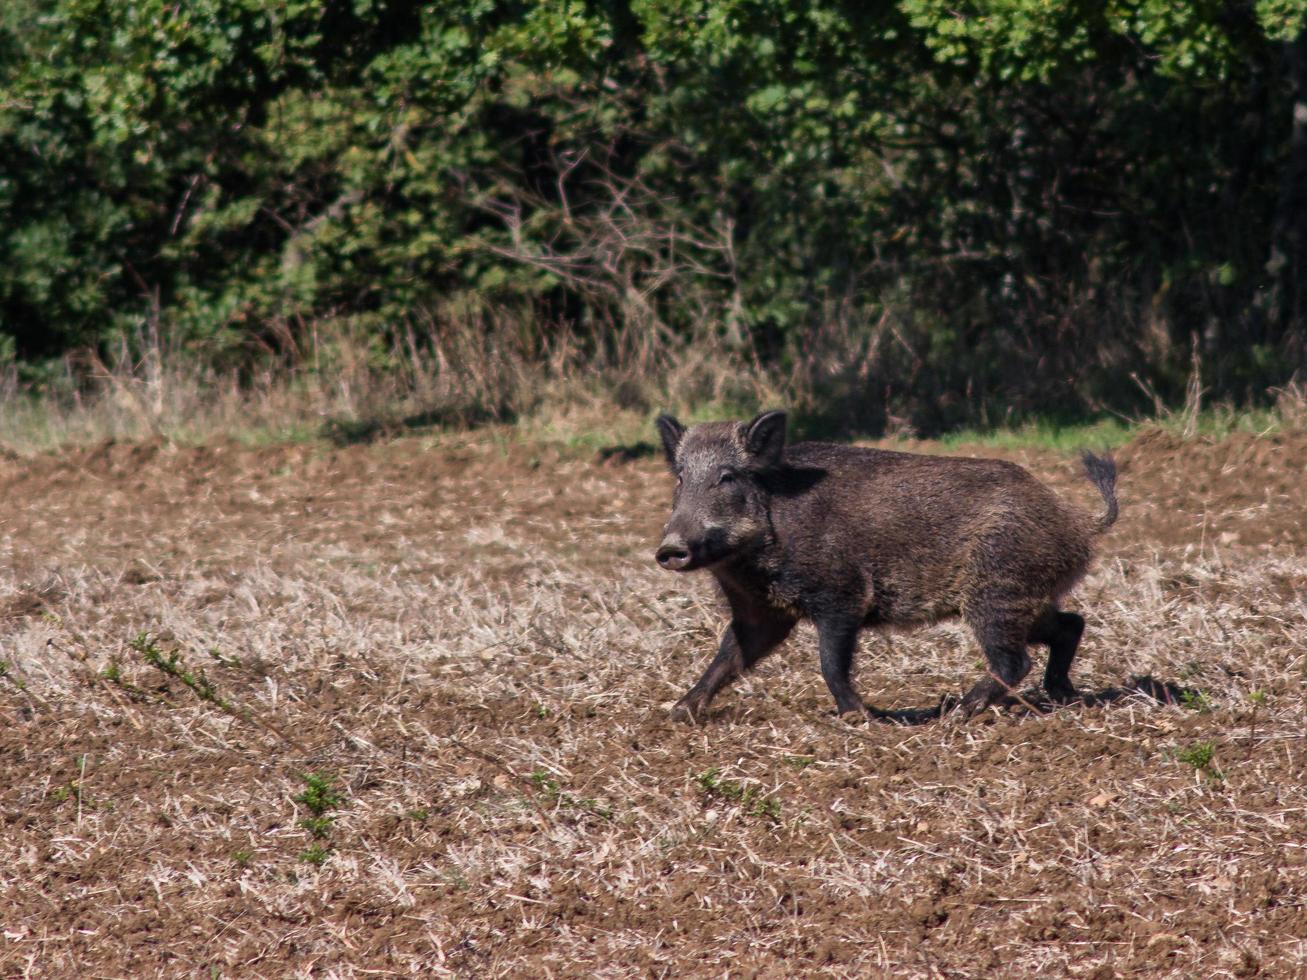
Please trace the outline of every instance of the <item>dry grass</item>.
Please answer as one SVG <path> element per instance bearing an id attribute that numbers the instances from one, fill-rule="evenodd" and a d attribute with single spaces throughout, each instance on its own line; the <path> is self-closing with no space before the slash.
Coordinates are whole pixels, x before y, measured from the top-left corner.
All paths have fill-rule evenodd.
<path id="1" fill-rule="evenodd" d="M 564 323 L 545 327 L 504 310 L 452 311 L 382 340 L 376 331 L 349 324 L 317 324 L 302 338 L 283 336 L 278 356 L 191 349 L 157 328 L 123 339 L 108 355 L 84 351 L 67 357 L 34 386 L 14 364 L 0 367 L 0 448 L 24 455 L 115 440 L 161 439 L 186 446 L 227 439 L 258 445 L 325 438 L 341 446 L 419 432 L 452 433 L 488 423 L 513 423 L 516 436 L 589 448 L 647 440 L 652 415 L 667 409 L 692 420 L 746 414 L 766 406 L 784 405 L 813 432 L 875 432 L 910 441 L 917 435 L 908 404 L 930 417 L 930 402 L 874 395 L 887 366 L 877 352 L 891 323 L 861 324 L 833 312 L 791 353 L 764 365 L 746 340 L 706 321 L 697 335 L 685 338 L 613 324 L 589 342 Z M 942 436 L 944 447 L 978 444 L 1001 447 L 1039 445 L 1058 450 L 1123 442 L 1141 430 L 1159 428 L 1194 440 L 1243 431 L 1259 433 L 1300 430 L 1307 415 L 1307 387 L 1295 378 L 1269 392 L 1261 408 L 1210 402 L 1195 349 L 1184 403 L 1172 410 L 1146 381 L 1131 375 L 1153 404 L 1147 417 L 1101 416 L 1096 421 L 1067 426 L 1041 416 L 995 429 L 951 430 Z"/>
<path id="2" fill-rule="evenodd" d="M 0 731 L 0 891 L 5 909 L 0 968 L 7 975 L 908 976 L 1080 975 L 1289 976 L 1307 973 L 1307 708 L 1307 592 L 1300 435 L 1191 444 L 1156 434 L 1123 451 L 1124 518 L 1075 600 L 1090 622 L 1074 678 L 1092 692 L 1144 673 L 1202 692 L 1175 706 L 1128 694 L 1110 704 L 1038 714 L 993 712 L 970 724 L 853 725 L 834 718 L 807 630 L 720 700 L 703 728 L 669 724 L 664 710 L 701 669 L 723 620 L 707 580 L 662 574 L 648 558 L 668 489 L 654 460 L 619 467 L 492 434 L 334 448 L 318 443 L 257 449 L 119 445 L 0 464 L 4 487 Z M 858 687 L 881 707 L 927 706 L 973 680 L 978 658 L 962 630 L 951 626 L 862 642 Z M 1025 450 L 1018 458 L 1088 505 L 1092 494 L 1065 459 Z M 340 801 L 314 808 L 304 775 L 331 776 Z"/>
<path id="3" fill-rule="evenodd" d="M 367 330 L 347 325 L 315 328 L 300 344 L 287 337 L 282 355 L 244 353 L 234 360 L 205 349 L 188 349 L 161 332 L 147 330 L 122 342 L 107 356 L 85 351 L 67 356 L 33 385 L 14 364 L 0 367 L 0 446 L 24 455 L 71 446 L 94 445 L 108 439 L 135 441 L 158 438 L 190 446 L 226 438 L 259 445 L 324 437 L 338 443 L 369 441 L 417 431 L 454 431 L 489 422 L 517 422 L 528 432 L 568 438 L 633 433 L 659 408 L 721 412 L 745 404 L 793 402 L 804 397 L 805 380 L 776 378 L 707 331 L 702 336 L 650 345 L 633 330 L 609 330 L 600 350 L 563 324 L 545 328 L 504 311 L 481 311 L 410 326 L 386 342 Z"/>

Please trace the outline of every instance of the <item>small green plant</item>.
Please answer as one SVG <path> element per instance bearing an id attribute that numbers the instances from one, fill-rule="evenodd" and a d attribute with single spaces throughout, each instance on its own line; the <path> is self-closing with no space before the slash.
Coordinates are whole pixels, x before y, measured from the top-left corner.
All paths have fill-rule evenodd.
<path id="1" fill-rule="evenodd" d="M 210 703 L 234 717 L 248 723 L 260 726 L 285 742 L 303 751 L 304 747 L 273 722 L 247 709 L 241 708 L 219 694 L 202 669 L 193 671 L 188 667 L 177 650 L 165 654 L 160 648 L 156 639 L 146 632 L 142 631 L 128 643 L 129 647 L 140 654 L 145 663 L 178 680 L 193 692 L 200 701 Z M 223 660 L 219 655 L 219 660 L 227 666 L 240 665 L 238 660 Z"/>
<path id="2" fill-rule="evenodd" d="M 1183 706 L 1188 709 L 1200 713 L 1209 713 L 1214 709 L 1215 705 L 1207 693 L 1199 689 L 1189 689 L 1181 692 L 1180 699 Z"/>
<path id="3" fill-rule="evenodd" d="M 240 867 L 247 867 L 252 861 L 254 857 L 254 852 L 247 849 L 241 849 L 233 852 L 231 856 L 233 861 Z"/>
<path id="4" fill-rule="evenodd" d="M 343 801 L 342 795 L 337 791 L 335 777 L 320 772 L 300 774 L 305 787 L 302 792 L 293 796 L 292 800 L 308 809 L 310 816 L 300 819 L 297 824 L 319 841 L 325 842 L 334 826 L 335 818 L 329 812 L 339 807 Z M 313 845 L 301 855 L 301 859 L 309 863 L 320 864 L 325 860 L 330 848 L 329 844 L 319 843 Z"/>
<path id="5" fill-rule="evenodd" d="M 217 647 L 211 647 L 207 652 L 211 658 L 221 665 L 225 667 L 238 669 L 244 666 L 239 657 L 233 656 L 226 656 Z"/>
<path id="6" fill-rule="evenodd" d="M 1207 741 L 1194 744 L 1176 753 L 1177 760 L 1192 766 L 1196 771 L 1213 780 L 1223 779 L 1223 774 L 1214 766 L 1215 748 L 1215 742 Z"/>
<path id="7" fill-rule="evenodd" d="M 131 683 L 128 678 L 121 662 L 116 658 L 111 658 L 98 675 L 98 679 L 106 683 L 111 684 L 120 689 L 135 700 L 144 701 L 151 701 L 155 700 L 150 693 Z"/>
<path id="8" fill-rule="evenodd" d="M 1199 769 L 1205 769 L 1210 765 L 1214 755 L 1214 742 L 1209 742 L 1196 743 L 1188 748 L 1181 751 L 1177 754 L 1178 760 L 1189 764 Z"/>
<path id="9" fill-rule="evenodd" d="M 334 777 L 323 773 L 305 773 L 300 776 L 305 785 L 304 791 L 293 797 L 294 801 L 303 805 L 316 816 L 321 816 L 330 810 L 338 808 L 344 800 L 336 790 Z"/>
<path id="10" fill-rule="evenodd" d="M 0 661 L 0 677 L 8 680 L 20 690 L 26 690 L 26 686 L 24 681 L 13 674 L 7 661 Z"/>
<path id="11" fill-rule="evenodd" d="M 417 808 L 406 812 L 406 816 L 410 819 L 417 822 L 424 822 L 430 817 L 430 810 L 426 808 Z"/>
<path id="12" fill-rule="evenodd" d="M 537 791 L 548 798 L 555 806 L 581 810 L 595 815 L 606 820 L 612 820 L 615 812 L 610 808 L 602 805 L 596 800 L 592 798 L 578 797 L 561 789 L 561 785 L 544 770 L 538 768 L 530 775 L 530 781 Z"/>
<path id="13" fill-rule="evenodd" d="M 542 720 L 547 719 L 550 715 L 550 711 L 548 707 L 538 702 L 534 704 L 533 709 L 534 713 L 537 718 Z"/>
<path id="14" fill-rule="evenodd" d="M 180 681 L 202 701 L 209 702 L 232 714 L 238 714 L 236 708 L 226 699 L 221 697 L 202 670 L 191 671 L 182 659 L 179 650 L 165 655 L 151 635 L 145 632 L 141 632 L 129 642 L 129 647 L 140 654 L 145 662 L 163 673 Z"/>
<path id="15" fill-rule="evenodd" d="M 787 755 L 782 757 L 782 761 L 787 765 L 797 769 L 802 770 L 816 763 L 816 758 L 811 756 L 793 755 Z"/>
<path id="16" fill-rule="evenodd" d="M 745 785 L 737 781 L 721 778 L 719 768 L 712 767 L 696 777 L 696 783 L 705 795 L 729 801 L 738 805 L 752 816 L 779 821 L 781 813 L 781 804 L 778 799 L 765 795 L 757 787 Z"/>
<path id="17" fill-rule="evenodd" d="M 300 819 L 298 825 L 312 834 L 315 838 L 326 839 L 334 823 L 334 817 L 326 815 Z"/>
<path id="18" fill-rule="evenodd" d="M 560 784 L 549 775 L 545 770 L 537 769 L 531 773 L 530 779 L 534 787 L 547 795 L 556 796 L 560 794 Z"/>

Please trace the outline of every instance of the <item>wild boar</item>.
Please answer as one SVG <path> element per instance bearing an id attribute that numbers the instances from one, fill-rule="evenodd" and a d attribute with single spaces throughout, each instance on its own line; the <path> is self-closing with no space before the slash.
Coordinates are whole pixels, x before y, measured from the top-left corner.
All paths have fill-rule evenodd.
<path id="1" fill-rule="evenodd" d="M 697 721 L 719 691 L 777 647 L 800 619 L 811 619 L 818 630 L 821 671 L 840 713 L 869 711 L 850 683 L 850 670 L 860 629 L 919 626 L 960 616 L 976 636 L 988 662 L 988 673 L 961 698 L 960 711 L 973 716 L 1013 690 L 1030 671 L 1029 644 L 1050 647 L 1043 685 L 1050 698 L 1065 703 L 1078 697 L 1068 673 L 1084 628 L 1083 617 L 1058 605 L 1090 565 L 1093 540 L 1118 519 L 1113 460 L 1084 453 L 1085 472 L 1104 498 L 1105 511 L 1095 518 L 1064 502 L 1017 464 L 997 460 L 941 457 L 815 442 L 786 446 L 786 413 L 770 410 L 747 422 L 713 422 L 687 428 L 670 415 L 655 422 L 676 483 L 673 511 L 655 558 L 662 567 L 676 572 L 709 569 L 726 597 L 732 618 L 705 673 L 672 709 L 678 719 Z"/>

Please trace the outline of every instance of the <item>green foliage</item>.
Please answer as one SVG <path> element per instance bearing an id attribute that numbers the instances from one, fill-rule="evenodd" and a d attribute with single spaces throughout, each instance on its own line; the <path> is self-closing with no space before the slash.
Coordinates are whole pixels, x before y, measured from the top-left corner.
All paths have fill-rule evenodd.
<path id="1" fill-rule="evenodd" d="M 1215 742 L 1207 741 L 1194 744 L 1176 753 L 1177 760 L 1193 767 L 1197 772 L 1214 781 L 1224 779 L 1223 773 L 1214 766 L 1215 750 Z"/>
<path id="2" fill-rule="evenodd" d="M 950 433 L 941 440 L 946 449 L 975 445 L 1007 449 L 1031 447 L 1045 448 L 1064 453 L 1074 453 L 1087 447 L 1110 449 L 1125 443 L 1138 434 L 1139 426 L 1132 426 L 1113 419 L 1089 423 L 1058 424 L 1054 419 L 1038 418 L 1022 425 L 985 431 L 963 429 Z"/>
<path id="3" fill-rule="evenodd" d="M 1269 38 L 1278 41 L 1291 41 L 1300 36 L 1307 27 L 1307 2 L 1303 0 L 1256 0 L 1255 9 L 1258 22 Z"/>
<path id="4" fill-rule="evenodd" d="M 995 424 L 1036 410 L 1075 413 L 1107 403 L 1128 410 L 1142 399 L 1128 372 L 1143 368 L 1164 398 L 1183 391 L 1191 335 L 1201 333 L 1215 391 L 1240 394 L 1286 378 L 1307 348 L 1301 308 L 1268 300 L 1268 262 L 1287 164 L 1293 96 L 1286 52 L 1307 23 L 1304 0 L 1177 4 L 1161 0 L 1049 3 L 1039 0 L 901 0 L 894 4 L 783 0 L 464 2 L 191 1 L 12 0 L 0 15 L 0 364 L 18 359 L 35 379 L 42 361 L 82 347 L 141 357 L 155 335 L 217 364 L 244 365 L 259 351 L 333 370 L 332 349 L 315 341 L 324 325 L 372 338 L 377 363 L 409 324 L 510 307 L 539 323 L 536 350 L 548 348 L 551 324 L 569 323 L 595 357 L 619 357 L 625 332 L 666 342 L 710 334 L 784 371 L 815 348 L 830 321 L 850 324 L 844 359 L 823 381 L 858 407 L 864 429 L 904 412 L 918 428 Z"/>
<path id="5" fill-rule="evenodd" d="M 299 794 L 293 797 L 294 801 L 304 806 L 316 817 L 321 817 L 329 811 L 338 808 L 343 801 L 343 797 L 336 790 L 334 777 L 323 773 L 306 773 L 300 776 L 306 788 Z"/>
<path id="6" fill-rule="evenodd" d="M 696 776 L 696 783 L 705 795 L 732 802 L 740 807 L 751 816 L 777 821 L 781 815 L 781 803 L 779 799 L 767 795 L 755 786 L 747 786 L 737 781 L 721 778 L 719 767 L 713 767 Z"/>
<path id="7" fill-rule="evenodd" d="M 315 866 L 321 866 L 329 857 L 331 852 L 329 847 L 321 844 L 315 843 L 300 853 L 299 860 L 305 863 L 311 864 Z"/>
<path id="8" fill-rule="evenodd" d="M 330 854 L 331 846 L 328 840 L 336 818 L 329 812 L 338 808 L 343 802 L 343 798 L 336 788 L 336 780 L 332 775 L 320 773 L 301 773 L 301 779 L 304 784 L 304 790 L 291 799 L 309 810 L 311 816 L 298 820 L 298 826 L 308 832 L 317 842 L 301 853 L 299 860 L 316 865 L 322 864 Z"/>
<path id="9" fill-rule="evenodd" d="M 1185 689 L 1179 697 L 1184 707 L 1201 714 L 1211 713 L 1215 706 L 1207 692 L 1197 689 Z"/>
<path id="10" fill-rule="evenodd" d="M 334 823 L 334 817 L 328 815 L 300 819 L 299 825 L 302 829 L 306 830 L 316 838 L 327 838 Z"/>
<path id="11" fill-rule="evenodd" d="M 140 654 L 144 662 L 156 668 L 166 675 L 177 679 L 193 692 L 201 701 L 208 702 L 232 714 L 240 714 L 231 702 L 219 694 L 202 669 L 195 672 L 188 668 L 178 650 L 165 655 L 153 637 L 145 632 L 140 632 L 129 643 L 129 647 Z"/>

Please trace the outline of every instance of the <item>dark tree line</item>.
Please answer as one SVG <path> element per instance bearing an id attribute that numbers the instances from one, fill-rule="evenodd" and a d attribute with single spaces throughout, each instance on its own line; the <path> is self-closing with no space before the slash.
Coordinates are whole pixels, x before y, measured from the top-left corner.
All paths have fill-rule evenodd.
<path id="1" fill-rule="evenodd" d="M 0 9 L 0 349 L 35 378 L 47 360 L 153 330 L 216 364 L 302 354 L 310 337 L 340 324 L 385 341 L 416 321 L 438 324 L 488 309 L 518 311 L 543 340 L 562 325 L 586 338 L 599 358 L 711 339 L 769 366 L 829 356 L 830 383 L 864 392 L 868 422 L 897 411 L 931 427 L 1015 413 L 1129 409 L 1142 394 L 1131 373 L 1168 398 L 1182 390 L 1196 350 L 1217 394 L 1248 399 L 1285 380 L 1307 360 L 1307 41 L 1303 0 L 1118 0 L 1103 2 L 900 0 L 896 3 L 682 0 L 396 2 L 11 0 Z"/>

